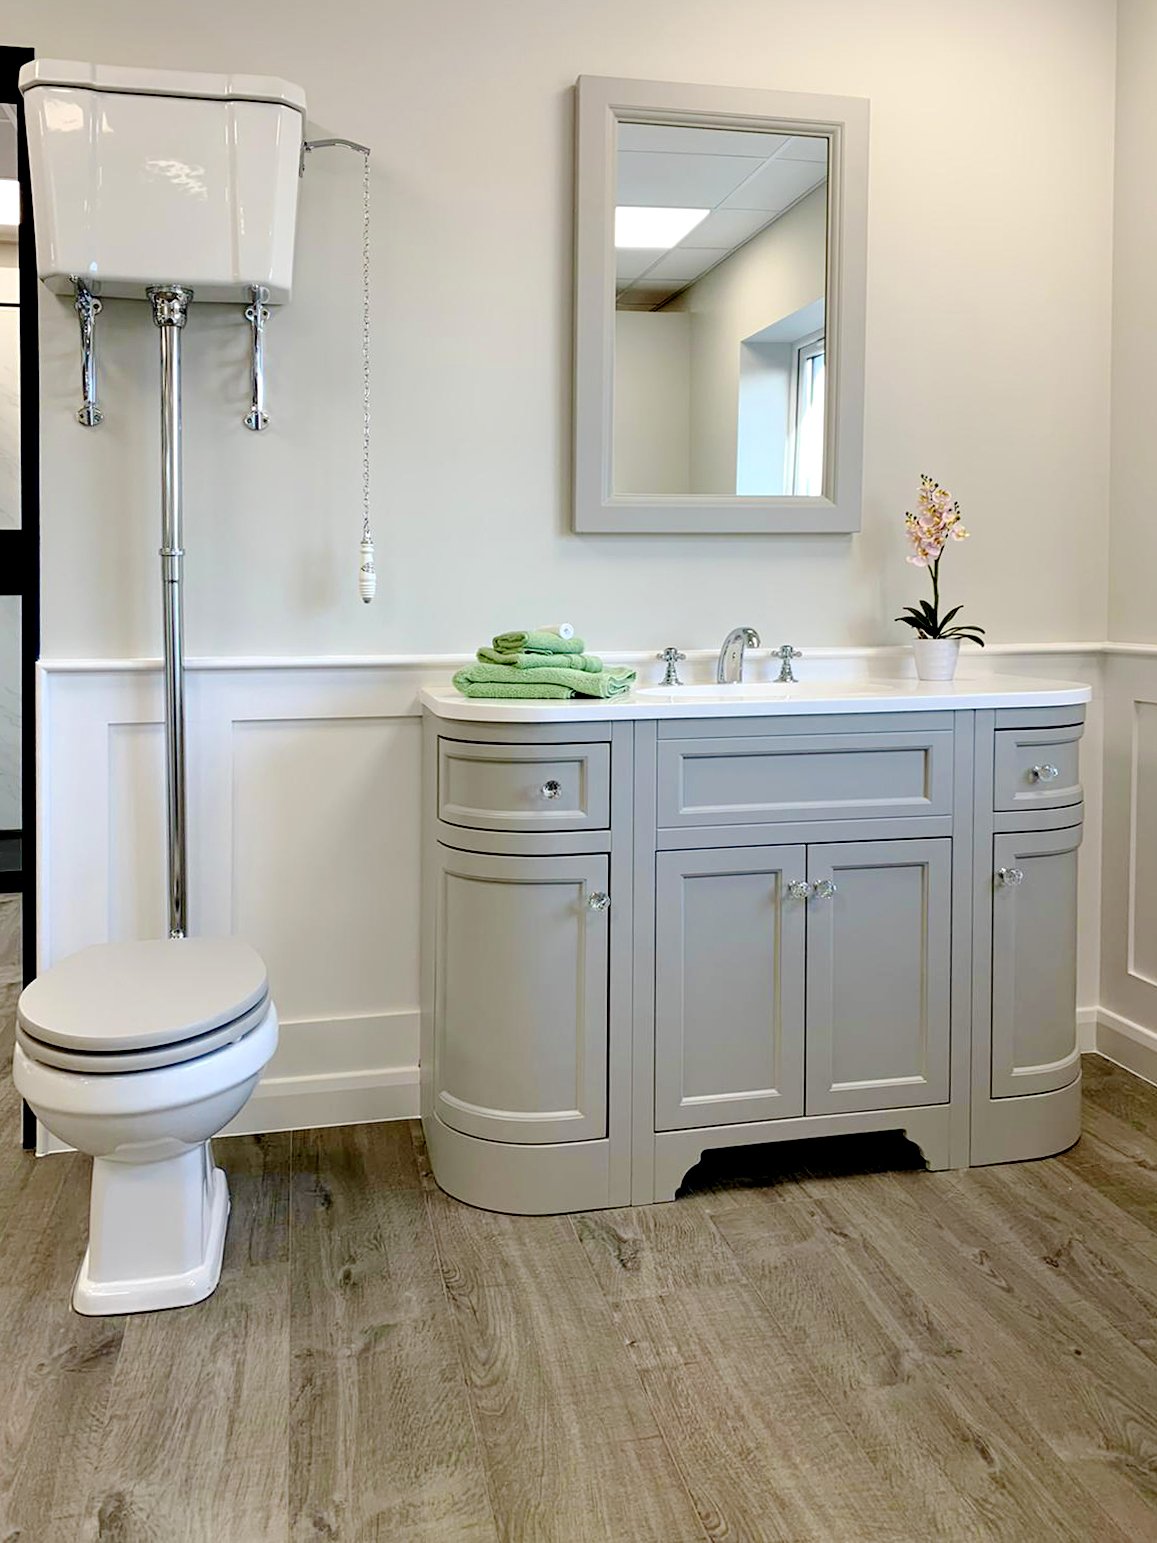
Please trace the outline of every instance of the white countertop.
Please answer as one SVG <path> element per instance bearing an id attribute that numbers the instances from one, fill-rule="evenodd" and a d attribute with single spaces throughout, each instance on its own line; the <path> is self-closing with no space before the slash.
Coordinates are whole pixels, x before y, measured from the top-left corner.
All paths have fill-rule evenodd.
<path id="1" fill-rule="evenodd" d="M 745 717 L 847 713 L 877 713 L 1019 707 L 1064 707 L 1090 702 L 1092 690 L 1085 684 L 1026 677 L 991 675 L 944 682 L 925 682 L 914 679 L 871 679 L 803 681 L 790 686 L 753 682 L 729 686 L 639 687 L 635 692 L 612 700 L 579 698 L 547 701 L 494 700 L 463 697 L 453 686 L 421 688 L 420 698 L 424 707 L 439 718 L 473 722 L 508 723 L 539 723 L 633 719 Z"/>

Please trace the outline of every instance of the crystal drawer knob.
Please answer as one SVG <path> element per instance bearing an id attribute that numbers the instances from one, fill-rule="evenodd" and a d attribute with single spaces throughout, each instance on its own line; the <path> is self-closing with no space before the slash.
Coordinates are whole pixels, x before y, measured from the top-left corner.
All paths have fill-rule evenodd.
<path id="1" fill-rule="evenodd" d="M 795 880 L 787 884 L 787 894 L 794 899 L 808 899 L 812 891 L 811 886 L 807 881 Z"/>
<path id="2" fill-rule="evenodd" d="M 820 879 L 814 883 L 813 890 L 816 898 L 825 899 L 832 898 L 837 892 L 837 887 L 833 881 L 829 879 Z"/>
<path id="3" fill-rule="evenodd" d="M 1030 776 L 1034 781 L 1043 782 L 1049 782 L 1058 778 L 1060 774 L 1059 768 L 1052 764 L 1047 763 L 1031 767 Z"/>
<path id="4" fill-rule="evenodd" d="M 587 904 L 588 908 L 594 912 L 602 912 L 608 909 L 610 905 L 610 899 L 609 895 L 603 892 L 595 892 L 588 897 Z"/>
<path id="5" fill-rule="evenodd" d="M 997 880 L 1002 886 L 1013 887 L 1021 885 L 1024 879 L 1024 871 L 1016 867 L 1003 867 L 997 870 Z"/>
<path id="6" fill-rule="evenodd" d="M 540 789 L 540 793 L 543 798 L 547 800 L 556 800 L 561 796 L 562 786 L 559 781 L 552 779 L 545 782 Z"/>

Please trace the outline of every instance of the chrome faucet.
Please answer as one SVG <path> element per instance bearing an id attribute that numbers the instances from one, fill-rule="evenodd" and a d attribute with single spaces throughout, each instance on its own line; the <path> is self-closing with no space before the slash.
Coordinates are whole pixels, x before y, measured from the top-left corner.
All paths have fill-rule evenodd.
<path id="1" fill-rule="evenodd" d="M 745 651 L 748 646 L 756 648 L 760 646 L 760 638 L 758 633 L 753 627 L 743 626 L 735 629 L 727 636 L 720 650 L 717 666 L 716 681 L 721 684 L 737 683 L 742 682 Z"/>

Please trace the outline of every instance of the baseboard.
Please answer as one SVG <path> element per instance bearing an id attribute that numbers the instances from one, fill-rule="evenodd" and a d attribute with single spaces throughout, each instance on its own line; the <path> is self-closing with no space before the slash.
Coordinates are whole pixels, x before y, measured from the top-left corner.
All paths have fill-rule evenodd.
<path id="1" fill-rule="evenodd" d="M 282 1022 L 278 1049 L 250 1101 L 222 1135 L 250 1134 L 409 1118 L 418 1115 L 418 1012 L 411 1009 L 359 1016 Z"/>
<path id="2" fill-rule="evenodd" d="M 266 1133 L 414 1118 L 419 1114 L 419 1070 L 416 1065 L 339 1074 L 321 1074 L 271 1079 L 262 1082 L 239 1116 L 222 1132 L 223 1136 Z"/>
<path id="3" fill-rule="evenodd" d="M 281 1022 L 278 1048 L 251 1099 L 221 1135 L 256 1134 L 413 1118 L 419 1114 L 418 1011 L 406 1009 L 373 1014 Z M 39 1155 L 72 1150 L 38 1124 L 36 1150 Z"/>
<path id="4" fill-rule="evenodd" d="M 1152 1084 L 1157 1085 L 1157 1030 L 1134 1022 L 1101 1006 L 1096 1012 L 1092 1044 L 1086 1047 Z"/>

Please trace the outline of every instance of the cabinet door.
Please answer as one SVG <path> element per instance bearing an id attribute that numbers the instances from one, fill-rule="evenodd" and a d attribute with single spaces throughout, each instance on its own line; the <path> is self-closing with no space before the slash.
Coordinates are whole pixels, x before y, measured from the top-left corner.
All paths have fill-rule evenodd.
<path id="1" fill-rule="evenodd" d="M 1079 826 L 1062 830 L 998 835 L 994 839 L 992 972 L 992 1095 L 998 1097 L 1045 1092 L 1069 1085 L 1079 1073 L 1076 1010 L 1077 853 L 1082 830 Z"/>
<path id="2" fill-rule="evenodd" d="M 607 1100 L 609 912 L 605 904 L 609 860 L 605 855 L 525 858 L 467 853 L 438 846 L 436 886 L 434 1081 L 436 1114 L 445 1124 L 472 1136 L 518 1143 L 566 1142 L 605 1137 Z"/>
<path id="3" fill-rule="evenodd" d="M 816 845 L 808 847 L 808 877 L 814 893 L 808 904 L 807 1025 L 807 1114 L 892 1108 L 946 1102 L 949 1095 L 951 875 L 951 840 L 923 838 Z"/>
<path id="4" fill-rule="evenodd" d="M 803 1113 L 803 994 L 806 900 L 788 895 L 788 883 L 805 880 L 805 852 L 802 846 L 664 852 L 657 855 L 655 1092 L 657 1129 L 665 1130 L 796 1116 Z"/>

